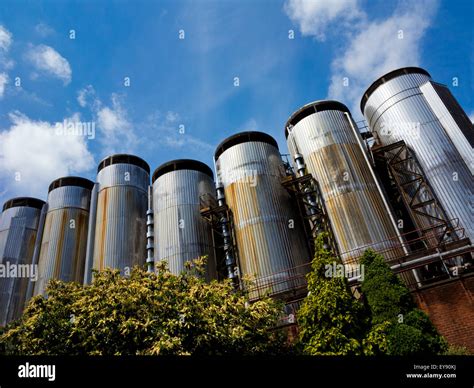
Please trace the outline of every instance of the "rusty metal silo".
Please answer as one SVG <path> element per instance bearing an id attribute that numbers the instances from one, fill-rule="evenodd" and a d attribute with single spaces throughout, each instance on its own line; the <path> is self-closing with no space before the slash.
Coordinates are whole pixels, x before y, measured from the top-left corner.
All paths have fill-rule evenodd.
<path id="1" fill-rule="evenodd" d="M 268 134 L 253 131 L 239 133 L 224 140 L 217 148 L 215 154 L 217 181 L 217 187 L 224 187 L 224 194 L 227 204 L 232 212 L 238 253 L 238 262 L 241 276 L 249 276 L 256 279 L 256 292 L 251 292 L 250 297 L 254 298 L 261 295 L 260 290 L 268 291 L 272 294 L 282 294 L 305 286 L 302 276 L 307 272 L 310 256 L 295 206 L 289 194 L 281 184 L 286 175 L 284 165 L 275 140 Z"/>
<path id="2" fill-rule="evenodd" d="M 459 223 L 465 230 L 467 236 L 474 241 L 474 150 L 474 129 L 472 123 L 445 85 L 434 82 L 426 70 L 414 67 L 408 67 L 391 71 L 375 81 L 365 92 L 361 102 L 361 109 L 367 121 L 368 125 L 385 157 L 392 166 L 393 174 L 399 183 L 403 196 L 411 209 L 415 224 L 420 228 L 428 228 L 443 221 L 447 218 L 449 222 Z"/>
<path id="3" fill-rule="evenodd" d="M 285 133 L 291 156 L 302 155 L 308 170 L 318 182 L 342 260 L 347 264 L 355 263 L 368 246 L 380 252 L 384 252 L 386 259 L 404 255 L 404 250 L 397 248 L 401 242 L 391 211 L 375 176 L 362 144 L 362 139 L 347 107 L 336 101 L 325 100 L 309 103 L 291 115 L 285 127 Z"/>
<path id="4" fill-rule="evenodd" d="M 50 186 L 47 201 L 47 211 L 42 234 L 40 250 L 38 262 L 39 278 L 35 285 L 34 295 L 44 294 L 48 280 L 53 279 L 83 283 L 88 227 L 91 192 L 94 182 L 83 178 L 73 176 L 60 178 L 52 182 Z"/>
<path id="5" fill-rule="evenodd" d="M 167 260 L 171 273 L 178 274 L 185 269 L 185 262 L 195 259 L 201 256 L 207 256 L 207 279 L 213 279 L 217 278 L 211 227 L 200 215 L 200 197 L 204 195 L 215 198 L 215 191 L 212 170 L 205 164 L 196 160 L 180 159 L 165 163 L 157 168 L 152 176 L 153 188 L 154 251 L 155 261 Z"/>
<path id="6" fill-rule="evenodd" d="M 0 279 L 0 326 L 4 326 L 11 321 L 19 318 L 23 311 L 27 295 L 27 291 L 30 280 L 34 281 L 37 276 L 37 268 L 32 265 L 32 261 L 42 207 L 46 202 L 35 198 L 21 197 L 9 200 L 4 204 L 0 219 L 0 262 L 5 271 L 4 275 Z"/>
<path id="7" fill-rule="evenodd" d="M 88 251 L 86 262 L 86 284 L 90 279 L 90 268 L 101 270 L 108 268 L 120 269 L 123 274 L 127 274 L 133 266 L 137 265 L 141 266 L 145 264 L 146 256 L 146 228 L 147 194 L 150 170 L 148 164 L 138 156 L 123 154 L 116 154 L 103 159 L 98 166 L 97 182 L 93 192 L 92 204 L 96 211 L 90 216 L 95 222 L 94 230 L 89 234 Z"/>

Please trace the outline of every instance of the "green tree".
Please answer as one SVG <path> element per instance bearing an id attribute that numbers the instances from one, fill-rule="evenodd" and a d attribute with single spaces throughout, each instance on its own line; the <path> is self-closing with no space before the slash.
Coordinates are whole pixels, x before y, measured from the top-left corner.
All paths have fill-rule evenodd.
<path id="1" fill-rule="evenodd" d="M 364 343 L 365 354 L 413 355 L 418 354 L 435 354 L 446 351 L 447 347 L 446 341 L 438 333 L 426 314 L 422 311 L 417 309 L 408 289 L 392 271 L 382 256 L 371 250 L 367 250 L 361 260 L 361 265 L 364 265 L 365 273 L 364 281 L 362 282 L 361 289 L 370 311 L 372 327 Z"/>
<path id="2" fill-rule="evenodd" d="M 344 276 L 326 276 L 328 266 L 341 263 L 329 250 L 324 247 L 325 234 L 321 234 L 316 241 L 316 252 L 312 264 L 312 271 L 307 275 L 308 285 L 308 295 L 305 299 L 298 314 L 298 322 L 300 331 L 299 344 L 305 354 L 314 355 L 351 355 L 363 353 L 362 342 L 365 334 L 367 321 L 363 307 L 353 296 Z"/>
<path id="3" fill-rule="evenodd" d="M 0 338 L 0 346 L 7 354 L 34 355 L 178 355 L 278 354 L 287 350 L 283 334 L 273 330 L 280 316 L 282 307 L 279 303 L 268 298 L 252 303 L 242 294 L 234 291 L 230 281 L 205 283 L 202 276 L 204 264 L 201 259 L 189 266 L 189 270 L 177 276 L 171 274 L 163 264 L 159 264 L 157 274 L 148 273 L 135 267 L 128 278 L 119 275 L 119 271 L 107 270 L 96 274 L 91 286 L 51 281 L 47 289 L 48 297 L 37 296 L 30 301 L 20 321 L 8 327 Z"/>

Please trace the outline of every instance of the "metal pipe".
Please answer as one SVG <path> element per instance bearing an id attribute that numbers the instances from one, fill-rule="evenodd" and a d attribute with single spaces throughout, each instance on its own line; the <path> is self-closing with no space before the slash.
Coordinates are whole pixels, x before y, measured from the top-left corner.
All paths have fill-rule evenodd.
<path id="1" fill-rule="evenodd" d="M 97 210 L 97 203 L 99 184 L 95 183 L 92 190 L 91 195 L 91 200 L 88 229 L 87 242 L 86 255 L 84 277 L 84 285 L 90 284 L 92 279 L 92 270 L 94 249 L 95 237 L 95 229 Z"/>
<path id="2" fill-rule="evenodd" d="M 227 278 L 231 279 L 236 285 L 238 278 L 235 267 L 236 265 L 235 259 L 232 253 L 232 237 L 231 232 L 228 227 L 229 221 L 226 216 L 224 212 L 219 215 L 219 221 L 221 225 L 221 228 L 224 241 L 225 265 L 227 270 Z M 218 181 L 216 189 L 217 198 L 219 207 L 227 205 L 226 204 L 224 192 L 224 188 Z"/>
<path id="3" fill-rule="evenodd" d="M 147 262 L 147 272 L 152 273 L 155 271 L 154 258 L 154 226 L 153 203 L 153 189 L 151 185 L 148 188 L 148 207 L 146 215 L 147 219 L 146 223 L 147 227 L 147 234 L 146 232 L 147 243 L 146 247 L 147 253 L 146 264 Z"/>
<path id="4" fill-rule="evenodd" d="M 439 252 L 426 256 L 416 259 L 394 265 L 390 267 L 392 271 L 412 265 L 414 263 L 420 264 L 421 263 L 427 262 L 434 258 L 438 257 L 441 259 L 446 255 L 455 253 L 467 249 L 465 248 L 474 249 L 474 244 L 470 244 L 469 246 L 465 246 L 454 249 L 449 251 L 443 252 Z M 360 275 L 353 277 L 348 279 L 349 284 L 357 282 L 360 277 Z"/>

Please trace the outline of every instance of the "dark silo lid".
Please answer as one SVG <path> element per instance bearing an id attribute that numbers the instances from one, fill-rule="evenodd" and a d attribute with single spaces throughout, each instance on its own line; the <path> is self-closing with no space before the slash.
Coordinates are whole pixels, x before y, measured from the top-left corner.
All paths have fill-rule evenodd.
<path id="1" fill-rule="evenodd" d="M 50 184 L 48 192 L 52 192 L 51 191 L 60 187 L 67 186 L 75 186 L 82 187 L 91 191 L 95 183 L 85 178 L 72 176 L 68 176 L 66 177 L 62 177 L 55 180 Z"/>
<path id="2" fill-rule="evenodd" d="M 4 203 L 3 207 L 3 211 L 4 211 L 10 208 L 17 207 L 30 207 L 34 208 L 41 209 L 45 203 L 45 202 L 39 199 L 30 197 L 19 197 L 8 200 Z"/>
<path id="3" fill-rule="evenodd" d="M 180 170 L 192 170 L 201 172 L 209 176 L 213 179 L 213 173 L 210 167 L 202 162 L 196 160 L 188 159 L 179 159 L 164 163 L 157 168 L 155 170 L 152 177 L 152 183 L 161 176 L 169 172 Z"/>
<path id="4" fill-rule="evenodd" d="M 226 150 L 236 145 L 247 142 L 264 142 L 273 146 L 278 149 L 278 145 L 275 139 L 271 136 L 265 133 L 256 131 L 248 131 L 235 134 L 227 138 L 220 143 L 217 147 L 215 153 L 215 160 L 217 160 L 222 153 Z"/>
<path id="5" fill-rule="evenodd" d="M 395 78 L 403 75 L 412 74 L 424 74 L 431 78 L 431 75 L 425 70 L 421 68 L 417 67 L 403 67 L 405 68 L 400 68 L 392 71 L 386 74 L 379 78 L 371 84 L 364 94 L 361 100 L 360 107 L 362 114 L 364 114 L 364 109 L 367 101 L 371 94 L 381 85 Z"/>
<path id="6" fill-rule="evenodd" d="M 337 101 L 331 100 L 321 100 L 312 102 L 305 105 L 293 113 L 288 120 L 285 126 L 285 137 L 288 138 L 288 127 L 296 125 L 297 123 L 308 116 L 317 112 L 325 111 L 330 110 L 334 110 L 346 112 L 350 113 L 349 109 L 343 104 Z"/>
<path id="7" fill-rule="evenodd" d="M 136 156 L 127 154 L 116 154 L 107 157 L 102 160 L 99 164 L 97 172 L 101 171 L 105 167 L 115 164 L 130 164 L 138 166 L 145 170 L 149 175 L 150 171 L 150 166 L 142 159 Z"/>

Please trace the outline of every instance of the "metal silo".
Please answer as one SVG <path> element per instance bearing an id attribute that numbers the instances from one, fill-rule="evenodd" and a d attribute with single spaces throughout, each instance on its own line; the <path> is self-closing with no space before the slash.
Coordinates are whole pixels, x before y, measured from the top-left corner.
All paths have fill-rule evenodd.
<path id="1" fill-rule="evenodd" d="M 38 262 L 39 278 L 35 285 L 34 295 L 44 294 L 49 279 L 56 279 L 64 281 L 72 281 L 82 283 L 84 279 L 84 268 L 85 262 L 91 191 L 94 185 L 92 181 L 78 177 L 64 177 L 53 181 L 49 187 L 47 202 L 47 211 L 42 234 L 39 258 Z"/>
<path id="2" fill-rule="evenodd" d="M 23 311 L 27 295 L 27 291 L 30 280 L 35 281 L 37 276 L 37 268 L 32 265 L 32 260 L 41 212 L 44 202 L 35 198 L 22 197 L 11 199 L 5 203 L 0 218 L 0 261 L 2 268 L 2 275 L 0 279 L 0 326 L 4 326 L 11 321 L 19 318 Z"/>
<path id="3" fill-rule="evenodd" d="M 268 291 L 273 294 L 281 293 L 297 289 L 304 284 L 303 274 L 307 272 L 310 258 L 302 228 L 292 199 L 280 182 L 286 177 L 284 165 L 275 140 L 267 134 L 259 132 L 243 132 L 225 139 L 216 149 L 215 156 L 218 187 L 223 186 L 226 202 L 233 214 L 233 221 L 238 252 L 238 262 L 241 276 L 249 276 L 256 279 L 256 291 L 251 293 L 250 297 L 258 297 L 262 291 Z"/>
<path id="4" fill-rule="evenodd" d="M 433 82 L 429 73 L 419 68 L 409 67 L 392 71 L 375 81 L 364 94 L 361 103 L 361 109 L 378 144 L 385 149 L 398 146 L 405 146 L 405 150 L 398 159 L 411 160 L 411 166 L 407 161 L 403 166 L 403 170 L 409 170 L 415 163 L 419 169 L 410 176 L 404 177 L 400 184 L 406 195 L 416 197 L 418 203 L 411 202 L 412 214 L 418 227 L 427 227 L 443 219 L 443 213 L 454 223 L 458 221 L 470 238 L 474 239 L 474 154 L 473 150 L 474 140 L 474 132 L 473 125 L 446 86 Z M 410 182 L 425 177 L 430 187 L 422 189 L 414 187 L 410 191 L 405 188 L 410 186 Z M 438 201 L 441 208 L 433 208 Z M 387 151 L 388 156 L 393 156 Z"/>
<path id="5" fill-rule="evenodd" d="M 95 227 L 89 235 L 88 254 L 86 261 L 86 284 L 90 279 L 90 268 L 101 270 L 108 268 L 120 269 L 123 274 L 128 274 L 134 265 L 144 265 L 146 258 L 146 223 L 147 201 L 147 189 L 149 185 L 149 167 L 147 163 L 137 156 L 122 154 L 116 154 L 103 159 L 98 166 L 97 182 L 93 192 L 92 204 L 96 211 L 90 216 L 95 222 Z"/>
<path id="6" fill-rule="evenodd" d="M 327 100 L 309 103 L 291 115 L 285 127 L 285 132 L 289 149 L 293 157 L 302 155 L 308 170 L 318 182 L 342 260 L 347 265 L 354 263 L 363 253 L 368 246 L 384 254 L 387 259 L 405 254 L 403 250 L 396 247 L 400 246 L 400 238 L 391 211 L 375 176 L 363 147 L 361 137 L 347 107 L 340 102 Z"/>
<path id="7" fill-rule="evenodd" d="M 207 256 L 207 279 L 213 279 L 217 278 L 211 227 L 200 215 L 200 197 L 204 195 L 215 198 L 215 190 L 212 170 L 205 164 L 195 160 L 181 159 L 165 163 L 156 169 L 152 177 L 153 187 L 154 252 L 155 261 L 167 260 L 171 273 L 178 274 L 185 269 L 185 262 L 195 259 L 201 256 Z"/>

